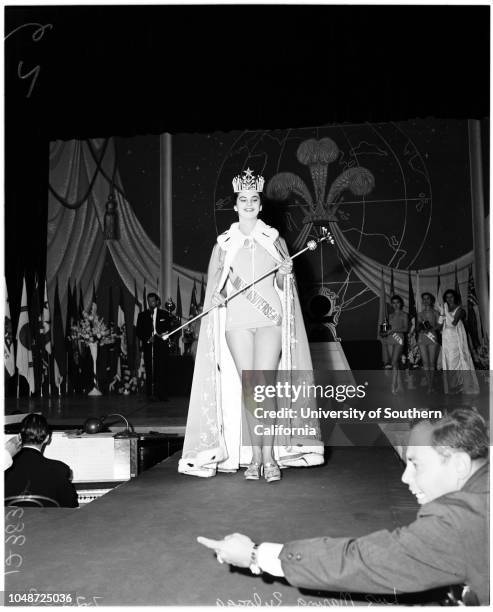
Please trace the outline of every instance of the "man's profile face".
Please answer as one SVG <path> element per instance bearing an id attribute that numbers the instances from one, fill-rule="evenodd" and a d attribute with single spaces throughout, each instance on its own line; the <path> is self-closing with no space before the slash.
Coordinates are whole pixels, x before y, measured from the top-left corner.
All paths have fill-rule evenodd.
<path id="1" fill-rule="evenodd" d="M 152 296 L 149 296 L 147 300 L 148 302 L 149 309 L 154 309 L 157 305 L 157 301 L 156 297 Z"/>
<path id="2" fill-rule="evenodd" d="M 419 504 L 426 504 L 445 494 L 460 490 L 461 482 L 452 455 L 442 455 L 433 447 L 431 438 L 432 428 L 429 423 L 421 423 L 412 429 L 406 455 L 407 465 L 401 480 L 408 485 L 410 490 L 416 497 Z"/>

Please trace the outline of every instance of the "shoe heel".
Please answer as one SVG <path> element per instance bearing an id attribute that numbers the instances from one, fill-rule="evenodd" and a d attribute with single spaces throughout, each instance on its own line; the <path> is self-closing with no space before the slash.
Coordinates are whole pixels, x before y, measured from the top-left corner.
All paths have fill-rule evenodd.
<path id="1" fill-rule="evenodd" d="M 281 471 L 277 463 L 267 463 L 264 467 L 264 477 L 267 483 L 273 482 L 281 480 Z"/>

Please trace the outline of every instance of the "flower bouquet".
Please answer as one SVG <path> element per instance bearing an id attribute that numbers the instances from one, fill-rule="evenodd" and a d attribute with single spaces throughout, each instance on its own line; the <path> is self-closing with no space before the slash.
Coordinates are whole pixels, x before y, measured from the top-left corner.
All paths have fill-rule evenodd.
<path id="1" fill-rule="evenodd" d="M 94 384 L 93 389 L 87 394 L 91 396 L 99 396 L 101 393 L 98 387 L 96 366 L 98 350 L 99 345 L 115 343 L 116 335 L 107 326 L 102 318 L 97 313 L 97 305 L 93 303 L 90 311 L 84 311 L 81 318 L 71 329 L 71 339 L 88 346 L 90 351 L 93 362 Z"/>

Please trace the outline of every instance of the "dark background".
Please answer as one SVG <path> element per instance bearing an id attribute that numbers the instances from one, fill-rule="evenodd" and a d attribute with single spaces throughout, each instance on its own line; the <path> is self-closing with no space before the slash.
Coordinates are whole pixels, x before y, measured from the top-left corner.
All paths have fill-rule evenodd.
<path id="1" fill-rule="evenodd" d="M 48 177 L 48 146 L 49 140 L 109 136 L 128 136 L 163 133 L 228 132 L 232 130 L 290 128 L 336 123 L 383 122 L 420 118 L 485 119 L 489 114 L 489 7 L 427 6 L 69 6 L 61 7 L 5 7 L 5 263 L 12 313 L 17 313 L 23 271 L 30 282 L 35 271 L 43 278 L 46 255 L 46 212 Z M 53 24 L 41 34 L 32 26 L 16 29 L 26 23 Z M 32 78 L 20 78 L 39 66 L 31 91 Z"/>

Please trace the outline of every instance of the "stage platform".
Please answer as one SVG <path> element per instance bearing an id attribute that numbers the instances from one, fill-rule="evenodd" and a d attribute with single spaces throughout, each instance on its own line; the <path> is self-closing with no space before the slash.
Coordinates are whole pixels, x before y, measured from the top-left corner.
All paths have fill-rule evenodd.
<path id="1" fill-rule="evenodd" d="M 15 530 L 26 539 L 23 546 L 7 541 L 6 558 L 16 553 L 6 570 L 6 592 L 77 593 L 79 603 L 103 605 L 325 605 L 366 605 L 380 601 L 381 597 L 352 594 L 301 591 L 282 580 L 265 576 L 258 578 L 245 571 L 218 564 L 212 552 L 195 542 L 198 535 L 217 538 L 232 532 L 243 532 L 256 541 L 285 541 L 322 535 L 336 536 L 361 535 L 382 528 L 392 529 L 414 519 L 418 504 L 400 481 L 403 465 L 392 448 L 368 448 L 347 447 L 328 449 L 326 465 L 313 468 L 292 468 L 283 470 L 283 480 L 277 483 L 246 482 L 242 474 L 221 474 L 208 480 L 177 474 L 177 454 L 85 507 L 78 509 L 12 509 L 6 514 L 7 534 Z"/>
<path id="2" fill-rule="evenodd" d="M 86 419 L 92 417 L 100 417 L 118 412 L 128 419 L 138 433 L 146 433 L 150 431 L 183 435 L 185 430 L 189 399 L 188 396 L 172 397 L 166 402 L 159 401 L 151 402 L 143 395 L 105 395 L 97 397 L 75 395 L 49 398 L 6 398 L 5 403 L 5 415 L 12 415 L 17 413 L 40 412 L 45 416 L 52 427 L 56 429 L 73 428 L 80 428 Z M 125 428 L 124 421 L 116 417 L 111 417 L 107 420 L 114 432 Z"/>

